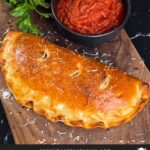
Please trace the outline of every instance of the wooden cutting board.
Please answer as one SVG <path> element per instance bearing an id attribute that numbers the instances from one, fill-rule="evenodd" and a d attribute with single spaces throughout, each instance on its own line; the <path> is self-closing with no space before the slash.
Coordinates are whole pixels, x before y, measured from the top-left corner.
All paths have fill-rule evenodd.
<path id="1" fill-rule="evenodd" d="M 147 105 L 142 112 L 137 115 L 134 120 L 122 126 L 109 129 L 85 129 L 65 126 L 64 124 L 58 122 L 54 124 L 43 117 L 38 115 L 31 110 L 29 110 L 16 103 L 13 97 L 9 91 L 6 85 L 5 81 L 1 72 L 0 73 L 0 97 L 8 119 L 13 135 L 16 144 L 41 144 L 45 143 L 52 144 L 127 144 L 150 144 L 150 104 Z M 44 33 L 44 37 L 55 43 L 88 56 L 103 62 L 107 64 L 119 67 L 130 74 L 136 76 L 146 82 L 150 84 L 150 74 L 129 38 L 124 29 L 113 41 L 101 44 L 96 47 L 91 48 L 80 45 L 69 40 L 64 37 L 58 32 L 53 20 L 43 20 L 34 15 L 33 14 L 34 21 L 41 29 Z M 10 10 L 6 6 L 2 0 L 0 2 L 0 38 L 2 39 L 6 31 L 15 29 L 15 23 L 14 18 L 10 17 L 9 14 Z"/>

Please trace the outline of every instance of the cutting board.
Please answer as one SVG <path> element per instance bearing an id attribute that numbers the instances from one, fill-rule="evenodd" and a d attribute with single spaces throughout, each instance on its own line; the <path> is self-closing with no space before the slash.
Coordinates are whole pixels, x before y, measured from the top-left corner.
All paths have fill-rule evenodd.
<path id="1" fill-rule="evenodd" d="M 146 144 L 150 144 L 150 103 L 130 122 L 119 127 L 115 127 L 108 129 L 85 129 L 77 127 L 69 127 L 60 122 L 54 123 L 35 113 L 31 110 L 27 109 L 16 103 L 16 102 L 7 87 L 5 81 L 1 72 L 0 73 L 0 97 L 12 131 L 15 143 L 18 144 L 83 144 Z M 34 23 L 38 25 L 44 33 L 44 37 L 56 44 L 69 48 L 70 50 L 77 51 L 82 54 L 102 62 L 109 65 L 116 66 L 150 84 L 150 74 L 144 63 L 140 57 L 128 36 L 124 30 L 117 36 L 111 41 L 106 43 L 100 44 L 94 47 L 88 47 L 75 43 L 68 38 L 68 39 L 60 34 L 55 25 L 53 20 L 46 20 L 39 18 L 33 14 Z M 15 20 L 9 14 L 10 10 L 6 6 L 2 0 L 0 2 L 0 36 L 1 40 L 6 32 L 16 29 L 15 24 Z"/>

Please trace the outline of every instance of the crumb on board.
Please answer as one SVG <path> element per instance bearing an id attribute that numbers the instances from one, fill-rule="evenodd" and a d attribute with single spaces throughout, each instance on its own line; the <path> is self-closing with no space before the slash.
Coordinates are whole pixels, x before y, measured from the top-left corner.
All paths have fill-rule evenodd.
<path id="1" fill-rule="evenodd" d="M 9 115 L 12 115 L 13 113 L 14 112 L 9 112 Z"/>
<path id="2" fill-rule="evenodd" d="M 62 132 L 58 130 L 57 133 L 60 135 L 66 135 L 66 132 Z"/>
<path id="3" fill-rule="evenodd" d="M 124 143 L 124 140 L 119 140 L 119 143 Z"/>
<path id="4" fill-rule="evenodd" d="M 53 143 L 51 144 L 57 144 L 57 139 L 55 138 L 53 138 Z"/>
<path id="5" fill-rule="evenodd" d="M 76 136 L 73 140 L 74 141 L 78 141 L 79 143 L 80 139 L 80 136 Z"/>
<path id="6" fill-rule="evenodd" d="M 142 60 L 141 59 L 140 64 L 145 65 L 144 60 Z"/>
<path id="7" fill-rule="evenodd" d="M 85 142 L 87 144 L 89 140 L 88 137 Z"/>
<path id="8" fill-rule="evenodd" d="M 36 122 L 36 118 L 31 119 L 27 118 L 27 123 L 32 124 L 34 124 Z"/>
<path id="9" fill-rule="evenodd" d="M 131 126 L 135 125 L 134 124 L 133 121 L 130 121 Z"/>
<path id="10" fill-rule="evenodd" d="M 38 139 L 36 142 L 36 144 L 47 144 L 47 140 L 45 139 Z"/>
<path id="11" fill-rule="evenodd" d="M 143 143 L 147 142 L 144 140 L 139 141 L 142 143 Z"/>
<path id="12" fill-rule="evenodd" d="M 2 89 L 1 91 L 2 97 L 3 99 L 7 99 L 12 100 L 10 99 L 12 95 L 9 89 Z"/>
<path id="13" fill-rule="evenodd" d="M 30 124 L 34 124 L 36 122 L 36 118 L 31 119 L 27 118 L 27 122 L 25 124 L 21 125 L 18 126 L 24 127 Z"/>
<path id="14" fill-rule="evenodd" d="M 131 140 L 132 144 L 133 143 L 137 142 L 135 140 Z"/>
<path id="15" fill-rule="evenodd" d="M 136 60 L 136 58 L 132 57 L 131 60 Z"/>
<path id="16" fill-rule="evenodd" d="M 72 140 L 73 136 L 71 132 L 70 131 L 69 135 Z"/>
<path id="17" fill-rule="evenodd" d="M 44 130 L 42 130 L 41 133 L 42 135 L 44 132 Z"/>

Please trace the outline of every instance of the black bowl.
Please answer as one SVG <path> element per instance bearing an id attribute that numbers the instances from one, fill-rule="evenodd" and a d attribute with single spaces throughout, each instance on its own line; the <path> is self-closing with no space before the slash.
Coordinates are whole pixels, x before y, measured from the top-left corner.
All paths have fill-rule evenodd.
<path id="1" fill-rule="evenodd" d="M 56 22 L 57 27 L 58 27 L 62 34 L 63 34 L 69 38 L 70 38 L 76 42 L 79 42 L 80 44 L 91 45 L 108 41 L 112 40 L 123 28 L 127 22 L 129 18 L 131 11 L 131 5 L 130 0 L 122 0 L 124 7 L 124 19 L 121 25 L 116 28 L 113 30 L 109 32 L 103 34 L 95 35 L 87 35 L 75 32 L 71 30 L 62 23 L 57 16 L 56 9 L 56 5 L 58 1 L 59 0 L 51 0 L 51 5 L 52 13 Z"/>

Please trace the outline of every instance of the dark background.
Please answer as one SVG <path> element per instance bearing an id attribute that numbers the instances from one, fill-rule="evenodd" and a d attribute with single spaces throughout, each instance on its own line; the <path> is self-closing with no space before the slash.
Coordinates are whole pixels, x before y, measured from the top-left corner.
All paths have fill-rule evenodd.
<path id="1" fill-rule="evenodd" d="M 132 12 L 129 20 L 125 28 L 127 32 L 131 38 L 137 35 L 137 38 L 133 39 L 132 41 L 134 44 L 140 55 L 143 59 L 149 70 L 150 70 L 150 0 L 131 0 L 132 8 Z"/>
<path id="2" fill-rule="evenodd" d="M 131 16 L 125 28 L 127 32 L 131 38 L 134 44 L 140 55 L 143 59 L 149 70 L 150 70 L 150 0 L 131 0 L 132 7 L 132 11 Z M 9 144 L 13 143 L 13 139 L 11 133 L 6 117 L 3 109 L 1 103 L 0 104 L 0 144 Z"/>

